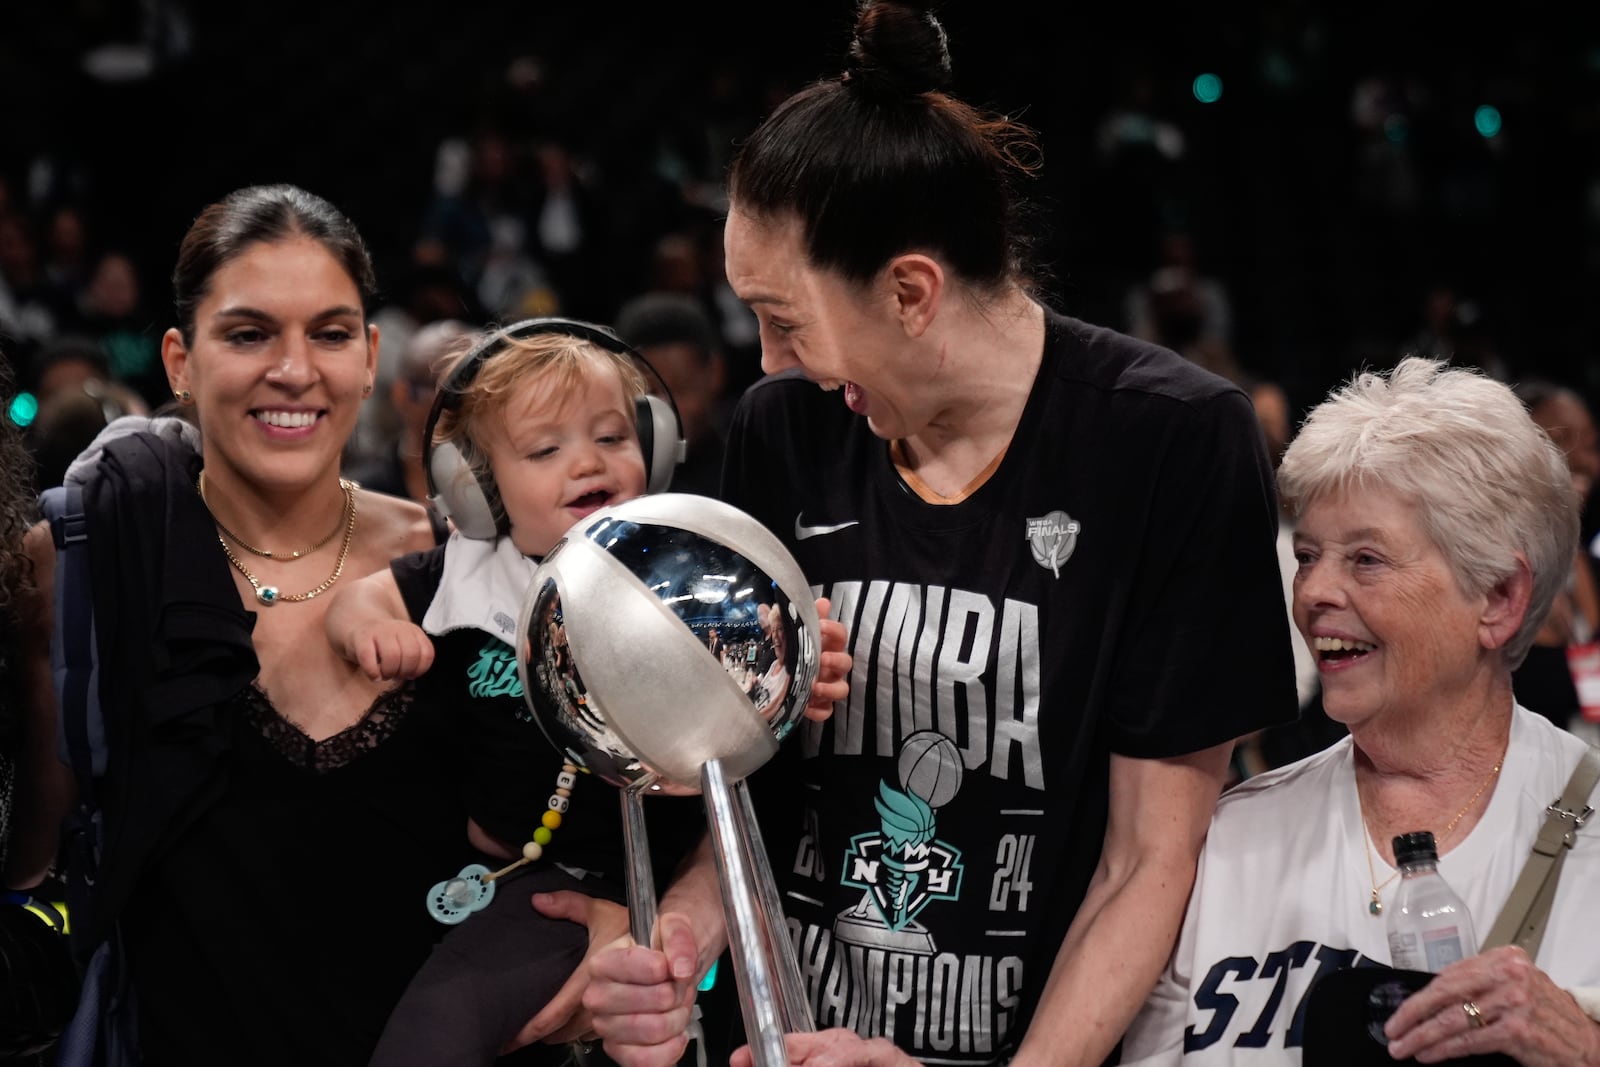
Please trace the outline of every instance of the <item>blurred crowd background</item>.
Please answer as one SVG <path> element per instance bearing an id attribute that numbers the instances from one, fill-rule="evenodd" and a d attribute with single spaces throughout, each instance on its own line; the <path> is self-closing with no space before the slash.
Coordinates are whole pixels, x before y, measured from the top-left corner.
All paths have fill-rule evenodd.
<path id="1" fill-rule="evenodd" d="M 387 375 L 417 328 L 443 317 L 480 322 L 548 312 L 610 321 L 641 292 L 682 293 L 703 308 L 724 354 L 728 395 L 758 374 L 753 321 L 721 283 L 722 170 L 734 142 L 795 86 L 837 69 L 853 13 L 847 0 L 792 5 L 371 2 L 211 4 L 190 0 L 19 0 L 5 5 L 0 63 L 0 346 L 25 397 L 11 416 L 31 423 L 45 483 L 63 466 L 51 442 L 76 440 L 69 427 L 165 398 L 158 339 L 172 320 L 168 279 L 179 237 L 202 205 L 243 184 L 291 180 L 338 203 L 365 233 L 378 262 Z M 956 89 L 969 99 L 1021 117 L 1040 132 L 1046 293 L 1066 312 L 1157 339 L 1240 381 L 1276 383 L 1291 420 L 1357 366 L 1389 366 L 1406 351 L 1446 355 L 1508 380 L 1555 379 L 1594 403 L 1600 385 L 1600 33 L 1587 5 L 1537 3 L 1474 11 L 1447 4 L 1349 5 L 1307 0 L 1182 5 L 1001 4 L 951 0 L 940 8 L 955 55 Z"/>

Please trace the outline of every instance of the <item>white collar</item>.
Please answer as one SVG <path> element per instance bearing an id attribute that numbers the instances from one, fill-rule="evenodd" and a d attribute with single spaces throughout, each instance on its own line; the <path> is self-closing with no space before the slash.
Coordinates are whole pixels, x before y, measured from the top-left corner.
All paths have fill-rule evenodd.
<path id="1" fill-rule="evenodd" d="M 465 538 L 454 530 L 446 543 L 442 579 L 421 624 L 426 633 L 437 636 L 462 628 L 480 629 L 514 645 L 519 617 L 537 562 L 523 555 L 507 535 L 490 540 Z"/>

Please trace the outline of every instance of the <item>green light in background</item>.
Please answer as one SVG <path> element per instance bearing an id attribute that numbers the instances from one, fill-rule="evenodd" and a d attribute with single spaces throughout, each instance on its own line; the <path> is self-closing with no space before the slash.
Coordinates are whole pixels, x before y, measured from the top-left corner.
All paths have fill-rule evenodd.
<path id="1" fill-rule="evenodd" d="M 1398 114 L 1390 114 L 1385 120 L 1383 126 L 1384 132 L 1388 141 L 1394 144 L 1400 144 L 1406 141 L 1409 131 L 1409 123 L 1405 116 Z"/>
<path id="2" fill-rule="evenodd" d="M 1223 85 L 1221 79 L 1217 75 L 1209 73 L 1202 73 L 1195 78 L 1192 85 L 1193 94 L 1198 101 L 1204 104 L 1214 103 L 1221 98 L 1223 91 Z"/>
<path id="3" fill-rule="evenodd" d="M 1474 116 L 1474 125 L 1478 133 L 1485 138 L 1492 138 L 1498 135 L 1501 131 L 1503 123 L 1501 113 L 1491 105 L 1481 105 L 1476 110 Z"/>
<path id="4" fill-rule="evenodd" d="M 39 406 L 37 399 L 32 393 L 22 392 L 15 397 L 9 407 L 8 414 L 11 421 L 19 427 L 27 428 L 33 422 L 37 415 Z"/>

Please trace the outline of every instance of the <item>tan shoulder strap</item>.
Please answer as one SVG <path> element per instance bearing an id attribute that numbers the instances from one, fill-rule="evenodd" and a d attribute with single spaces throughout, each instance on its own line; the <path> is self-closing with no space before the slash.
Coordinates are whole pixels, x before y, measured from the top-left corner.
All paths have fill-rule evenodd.
<path id="1" fill-rule="evenodd" d="M 1576 767 L 1561 797 L 1546 808 L 1546 817 L 1529 857 L 1505 905 L 1481 947 L 1483 951 L 1513 943 L 1524 949 L 1530 958 L 1536 958 L 1555 893 L 1562 865 L 1579 829 L 1594 812 L 1586 802 L 1600 778 L 1600 747 L 1590 745 Z"/>

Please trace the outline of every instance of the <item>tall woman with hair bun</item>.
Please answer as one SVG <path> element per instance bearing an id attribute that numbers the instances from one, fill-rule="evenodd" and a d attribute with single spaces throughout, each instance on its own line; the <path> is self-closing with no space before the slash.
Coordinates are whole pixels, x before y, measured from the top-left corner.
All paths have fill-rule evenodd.
<path id="1" fill-rule="evenodd" d="M 1028 250 L 1036 226 L 1021 196 L 1040 159 L 1031 130 L 954 98 L 945 30 L 923 5 L 871 0 L 860 5 L 845 71 L 796 92 L 744 141 L 731 167 L 725 237 L 729 283 L 759 318 L 765 377 L 743 397 L 730 434 L 723 495 L 777 531 L 851 634 L 850 696 L 751 780 L 818 1033 L 790 1036 L 792 1062 L 1102 1063 L 1169 958 L 1234 738 L 1296 714 L 1291 652 L 1274 547 L 1277 518 L 1271 470 L 1247 396 L 1173 353 L 1063 315 L 1037 291 Z M 712 879 L 703 866 L 689 869 L 661 899 L 660 952 L 634 946 L 597 956 L 586 1000 L 610 1055 L 631 1067 L 664 1067 L 681 1053 L 696 977 L 726 943 Z"/>

